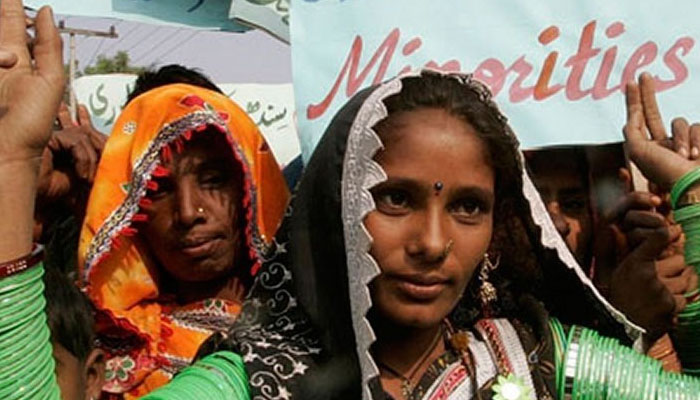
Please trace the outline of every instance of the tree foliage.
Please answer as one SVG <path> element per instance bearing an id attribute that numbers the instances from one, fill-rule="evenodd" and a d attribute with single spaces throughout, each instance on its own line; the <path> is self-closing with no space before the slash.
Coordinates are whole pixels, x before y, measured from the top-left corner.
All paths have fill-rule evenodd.
<path id="1" fill-rule="evenodd" d="M 128 53 L 124 51 L 119 51 L 112 57 L 108 57 L 104 55 L 99 55 L 94 65 L 85 67 L 81 75 L 107 74 L 114 73 L 125 73 L 138 74 L 144 71 L 146 67 L 133 66 L 129 64 L 130 61 Z"/>

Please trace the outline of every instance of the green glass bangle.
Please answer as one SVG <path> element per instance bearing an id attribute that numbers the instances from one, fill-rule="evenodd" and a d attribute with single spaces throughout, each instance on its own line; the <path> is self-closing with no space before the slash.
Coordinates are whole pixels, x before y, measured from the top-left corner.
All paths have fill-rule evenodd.
<path id="1" fill-rule="evenodd" d="M 11 296 L 3 297 L 0 301 L 0 321 L 13 315 L 21 312 L 25 309 L 29 307 L 43 296 L 43 284 L 42 286 L 30 288 L 34 290 L 15 294 L 14 292 Z M 5 306 L 1 304 L 5 302 Z"/>
<path id="2" fill-rule="evenodd" d="M 549 324 L 550 328 L 554 345 L 555 359 L 555 387 L 559 388 L 561 384 L 561 372 L 563 361 L 564 348 L 563 341 L 564 339 L 561 335 L 559 330 L 557 326 L 560 323 L 554 318 L 549 318 Z"/>
<path id="3" fill-rule="evenodd" d="M 11 332 L 4 333 L 0 334 L 0 352 L 4 349 L 14 345 L 19 340 L 25 337 L 33 337 L 39 334 L 44 327 L 46 321 L 36 318 L 28 323 L 26 326 L 21 327 L 21 329 L 16 329 Z"/>
<path id="4" fill-rule="evenodd" d="M 20 288 L 40 280 L 43 275 L 43 268 L 40 264 L 21 273 L 4 278 L 0 282 L 0 295 Z"/>
<path id="5" fill-rule="evenodd" d="M 37 302 L 29 306 L 25 314 L 17 314 L 7 318 L 0 319 L 0 332 L 8 331 L 27 323 L 32 319 L 43 313 L 46 303 L 45 299 L 42 295 Z"/>
<path id="6" fill-rule="evenodd" d="M 17 368 L 28 362 L 30 362 L 43 350 L 42 346 L 33 346 L 35 343 L 50 342 L 50 333 L 48 329 L 42 329 L 37 336 L 28 336 L 18 340 L 18 343 L 9 348 L 0 350 L 0 358 L 3 362 L 0 366 L 0 375 L 12 374 Z"/>
<path id="7" fill-rule="evenodd" d="M 676 209 L 678 201 L 682 195 L 684 193 L 695 183 L 700 180 L 700 168 L 695 168 L 682 176 L 673 186 L 670 193 L 672 209 Z"/>
<path id="8" fill-rule="evenodd" d="M 55 367 L 51 353 L 51 348 L 49 344 L 47 347 L 49 351 L 48 355 L 45 359 L 45 363 L 36 371 L 34 371 L 33 377 L 24 382 L 14 394 L 6 400 L 18 400 L 31 399 L 36 398 L 32 395 L 44 386 L 48 386 L 54 378 L 54 371 Z"/>
<path id="9" fill-rule="evenodd" d="M 44 350 L 40 355 L 33 360 L 17 369 L 13 374 L 0 381 L 0 398 L 9 400 L 17 392 L 23 387 L 37 386 L 39 380 L 46 377 L 42 375 L 53 376 L 53 371 L 48 369 L 49 362 L 52 361 L 51 349 L 48 345 L 48 353 Z"/>
<path id="10" fill-rule="evenodd" d="M 141 399 L 144 400 L 170 400 L 191 399 L 206 393 L 207 399 L 218 400 L 246 400 L 250 398 L 250 394 L 248 386 L 248 380 L 241 357 L 234 353 L 228 352 L 218 352 L 208 356 L 182 371 L 168 384 L 154 391 Z"/>

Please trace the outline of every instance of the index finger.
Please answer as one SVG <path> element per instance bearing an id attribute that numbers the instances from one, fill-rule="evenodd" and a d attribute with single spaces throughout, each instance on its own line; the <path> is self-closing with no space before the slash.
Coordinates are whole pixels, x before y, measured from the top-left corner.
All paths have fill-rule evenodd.
<path id="1" fill-rule="evenodd" d="M 627 143 L 631 150 L 636 149 L 648 139 L 644 127 L 643 117 L 641 107 L 637 108 L 634 104 L 630 107 L 629 95 L 628 98 L 628 118 L 623 130 L 624 136 Z"/>
<path id="2" fill-rule="evenodd" d="M 62 42 L 60 36 L 59 31 L 54 22 L 52 9 L 48 6 L 44 6 L 38 11 L 35 22 L 36 38 L 33 48 L 33 53 L 36 64 L 36 72 L 55 87 L 56 103 L 60 100 L 60 93 L 63 89 L 65 76 L 64 68 L 62 58 Z"/>
<path id="3" fill-rule="evenodd" d="M 27 29 L 25 12 L 21 0 L 2 0 L 0 3 L 0 46 L 13 52 L 19 57 L 18 64 L 24 67 L 30 66 L 30 57 L 26 42 Z"/>
<path id="4" fill-rule="evenodd" d="M 625 93 L 626 105 L 627 117 L 628 123 L 631 118 L 633 114 L 638 112 L 642 114 L 643 110 L 640 90 L 638 85 L 634 82 L 628 82 L 625 88 Z"/>
<path id="5" fill-rule="evenodd" d="M 71 117 L 70 112 L 65 102 L 61 102 L 59 108 L 57 117 L 64 130 L 70 127 L 75 125 Z"/>
<path id="6" fill-rule="evenodd" d="M 655 82 L 651 74 L 645 72 L 639 77 L 642 104 L 643 108 L 643 112 L 646 122 L 647 127 L 653 140 L 658 140 L 666 139 L 668 136 L 664 127 L 663 122 L 656 98 Z"/>

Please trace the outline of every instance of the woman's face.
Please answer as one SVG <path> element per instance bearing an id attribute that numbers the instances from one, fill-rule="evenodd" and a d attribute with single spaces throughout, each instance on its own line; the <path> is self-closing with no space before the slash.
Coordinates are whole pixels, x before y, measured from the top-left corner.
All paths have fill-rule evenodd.
<path id="1" fill-rule="evenodd" d="M 493 220 L 494 194 L 494 173 L 488 162 L 487 148 L 470 125 L 440 109 L 420 109 L 393 115 L 381 134 L 385 147 L 375 158 L 388 176 L 388 180 L 372 189 L 376 209 L 365 218 L 365 225 L 373 239 L 371 252 L 382 272 L 371 284 L 373 302 L 381 316 L 398 325 L 423 328 L 436 325 L 451 312 L 462 295 L 472 275 L 482 260 L 491 240 Z"/>
<path id="2" fill-rule="evenodd" d="M 242 183 L 236 169 L 230 147 L 223 134 L 206 131 L 192 138 L 181 154 L 176 154 L 171 162 L 163 164 L 170 171 L 167 177 L 157 178 L 158 190 L 148 196 L 153 202 L 146 210 L 149 220 L 140 231 L 162 267 L 177 280 L 187 282 L 202 282 L 221 278 L 230 273 L 240 252 L 242 233 L 239 227 L 239 209 L 241 202 Z"/>

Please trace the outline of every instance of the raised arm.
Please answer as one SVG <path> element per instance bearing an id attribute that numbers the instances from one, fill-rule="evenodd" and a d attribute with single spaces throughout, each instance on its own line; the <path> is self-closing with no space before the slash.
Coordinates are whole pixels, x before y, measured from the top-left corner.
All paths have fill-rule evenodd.
<path id="1" fill-rule="evenodd" d="M 0 242 L 0 261 L 11 260 L 29 253 L 32 242 L 33 213 L 38 171 L 43 150 L 50 136 L 52 125 L 64 87 L 64 74 L 62 60 L 62 44 L 50 8 L 44 7 L 38 11 L 34 25 L 36 35 L 31 54 L 27 44 L 27 22 L 21 0 L 1 0 L 0 5 Z"/>
<path id="2" fill-rule="evenodd" d="M 686 173 L 700 166 L 698 155 L 697 144 L 695 138 L 698 132 L 696 127 L 688 127 L 686 121 L 677 118 L 673 123 L 678 126 L 673 131 L 673 137 L 668 137 L 664 128 L 659 110 L 656 102 L 653 77 L 645 73 L 640 78 L 639 83 L 629 83 L 626 88 L 627 114 L 627 122 L 624 128 L 626 146 L 629 156 L 648 179 L 666 189 L 670 189 L 675 182 Z"/>

